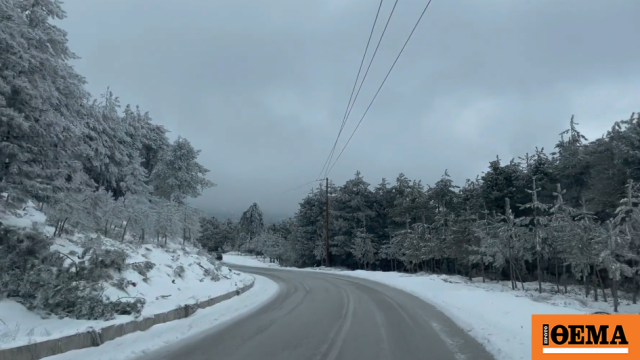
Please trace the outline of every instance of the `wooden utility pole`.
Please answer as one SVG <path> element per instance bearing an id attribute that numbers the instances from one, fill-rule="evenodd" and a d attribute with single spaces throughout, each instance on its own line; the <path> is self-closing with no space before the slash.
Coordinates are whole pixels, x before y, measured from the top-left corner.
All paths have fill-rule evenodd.
<path id="1" fill-rule="evenodd" d="M 330 268 L 330 260 L 329 225 L 329 199 L 328 176 L 326 179 L 325 192 L 326 196 L 325 211 L 325 246 L 326 266 Z"/>

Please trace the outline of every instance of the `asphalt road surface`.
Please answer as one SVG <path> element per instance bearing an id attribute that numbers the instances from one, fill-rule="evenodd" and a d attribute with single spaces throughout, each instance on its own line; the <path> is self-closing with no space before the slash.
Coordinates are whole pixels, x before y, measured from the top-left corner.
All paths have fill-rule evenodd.
<path id="1" fill-rule="evenodd" d="M 236 270 L 264 276 L 273 280 L 279 285 L 280 291 L 274 298 L 257 309 L 189 342 L 160 349 L 145 356 L 144 360 L 384 360 L 490 360 L 494 359 L 479 343 L 437 309 L 412 295 L 376 282 L 350 277 L 316 272 L 258 268 L 228 265 Z M 242 296 L 252 296 L 250 291 Z"/>

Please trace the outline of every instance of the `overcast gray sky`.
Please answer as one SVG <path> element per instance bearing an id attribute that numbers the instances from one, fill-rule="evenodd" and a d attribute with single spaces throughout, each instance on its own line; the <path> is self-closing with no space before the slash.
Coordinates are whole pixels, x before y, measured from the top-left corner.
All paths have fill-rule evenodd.
<path id="1" fill-rule="evenodd" d="M 69 32 L 70 46 L 82 59 L 75 63 L 78 71 L 88 78 L 90 91 L 97 97 L 109 85 L 124 103 L 138 104 L 175 135 L 187 137 L 202 152 L 200 161 L 211 170 L 210 179 L 218 184 L 195 202 L 202 209 L 245 210 L 254 200 L 267 212 L 294 212 L 307 189 L 283 192 L 316 178 L 337 135 L 378 4 L 378 0 L 65 0 L 68 17 L 60 25 Z M 640 1 L 632 0 L 434 0 L 424 18 L 363 123 L 329 177 L 340 185 L 359 169 L 370 183 L 377 184 L 383 176 L 393 181 L 399 172 L 432 184 L 447 168 L 458 184 L 479 174 L 498 153 L 504 160 L 532 151 L 537 144 L 550 150 L 573 113 L 589 139 L 602 135 L 613 123 L 639 110 L 640 78 L 638 39 L 640 35 Z M 420 14 L 427 0 L 401 0 L 339 143 L 340 150 L 360 118 Z M 394 1 L 385 0 L 373 42 L 377 39 Z"/>

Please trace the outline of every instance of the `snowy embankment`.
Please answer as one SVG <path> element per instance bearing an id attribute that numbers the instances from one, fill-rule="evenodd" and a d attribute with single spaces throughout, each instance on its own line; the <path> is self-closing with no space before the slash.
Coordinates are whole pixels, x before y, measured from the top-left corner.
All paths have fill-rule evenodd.
<path id="1" fill-rule="evenodd" d="M 349 271 L 321 268 L 294 269 L 304 271 L 338 272 L 342 275 L 352 276 L 376 281 L 405 291 L 417 296 L 435 306 L 478 340 L 499 360 L 523 360 L 531 358 L 531 314 L 582 314 L 600 311 L 612 312 L 613 308 L 610 293 L 606 294 L 608 302 L 594 302 L 592 293 L 589 299 L 585 298 L 583 287 L 570 286 L 567 294 L 556 294 L 556 286 L 552 284 L 543 284 L 543 294 L 537 293 L 537 283 L 525 283 L 526 291 L 512 290 L 509 282 L 489 282 L 483 283 L 481 278 L 470 279 L 459 276 L 420 274 L 408 274 L 392 272 Z M 225 254 L 223 261 L 229 264 L 260 267 L 279 267 L 260 258 L 236 254 Z M 619 313 L 634 314 L 640 313 L 640 304 L 632 304 L 628 297 L 622 296 Z M 599 299 L 603 298 L 600 290 Z"/>
<path id="2" fill-rule="evenodd" d="M 73 351 L 46 358 L 46 360 L 132 360 L 169 345 L 169 348 L 183 345 L 182 340 L 186 343 L 219 327 L 230 321 L 250 312 L 275 296 L 279 290 L 276 283 L 264 277 L 256 275 L 254 287 L 248 292 L 208 308 L 198 310 L 195 314 L 188 318 L 157 325 L 143 332 L 137 332 L 105 343 L 99 347 L 95 347 Z"/>
<path id="3" fill-rule="evenodd" d="M 112 276 L 100 284 L 105 298 L 113 302 L 123 302 L 144 299 L 144 306 L 139 315 L 116 315 L 112 320 L 79 320 L 68 317 L 57 316 L 40 311 L 31 311 L 21 304 L 19 299 L 0 299 L 0 349 L 9 348 L 56 338 L 81 332 L 150 316 L 204 300 L 233 291 L 254 281 L 252 276 L 233 271 L 212 259 L 209 255 L 189 244 L 182 245 L 181 241 L 168 241 L 166 245 L 150 244 L 141 244 L 130 241 L 121 242 L 91 234 L 78 234 L 61 238 L 52 239 L 51 250 L 60 252 L 70 267 L 78 266 L 88 251 L 118 251 L 126 256 L 125 267 L 119 271 L 111 270 Z M 50 237 L 54 229 L 46 224 L 44 214 L 38 211 L 31 202 L 24 209 L 11 211 L 4 209 L 0 215 L 0 222 L 6 226 L 28 230 L 36 228 Z M 172 326 L 168 323 L 161 325 L 165 328 Z M 205 313 L 201 310 L 195 314 Z"/>

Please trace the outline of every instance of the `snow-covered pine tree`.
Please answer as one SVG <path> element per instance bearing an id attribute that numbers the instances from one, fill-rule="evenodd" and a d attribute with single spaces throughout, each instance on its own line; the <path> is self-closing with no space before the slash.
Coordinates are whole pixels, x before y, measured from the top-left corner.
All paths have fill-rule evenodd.
<path id="1" fill-rule="evenodd" d="M 412 217 L 414 217 L 412 206 L 412 199 L 411 192 L 412 182 L 401 172 L 396 179 L 396 183 L 390 188 L 393 198 L 393 205 L 390 210 L 390 214 L 393 221 L 393 227 L 397 230 L 403 229 L 407 230 L 410 228 Z"/>
<path id="2" fill-rule="evenodd" d="M 362 230 L 357 231 L 352 247 L 351 251 L 354 257 L 359 264 L 361 264 L 363 269 L 368 270 L 370 269 L 370 265 L 374 263 L 376 259 L 377 250 L 374 241 L 374 237 L 370 234 L 361 229 Z"/>
<path id="3" fill-rule="evenodd" d="M 222 222 L 216 237 L 219 238 L 221 243 L 223 244 L 222 248 L 226 251 L 237 249 L 238 239 L 238 223 L 228 219 Z"/>
<path id="4" fill-rule="evenodd" d="M 183 203 L 186 199 L 190 197 L 194 198 L 200 196 L 203 191 L 216 185 L 207 179 L 206 176 L 210 171 L 197 162 L 197 158 L 201 151 L 195 150 L 189 141 L 179 136 L 161 158 L 151 175 L 151 183 L 154 185 L 155 195 L 177 203 Z"/>
<path id="5" fill-rule="evenodd" d="M 440 259 L 443 248 L 439 238 L 433 234 L 431 226 L 425 223 L 417 223 L 412 225 L 411 230 L 408 234 L 403 245 L 402 260 L 410 271 L 418 271 L 418 267 L 421 263 L 423 270 L 427 268 L 426 261 L 431 260 L 431 270 L 435 273 L 435 261 Z"/>
<path id="6" fill-rule="evenodd" d="M 196 239 L 200 230 L 199 229 L 199 219 L 205 214 L 200 210 L 185 204 L 181 206 L 181 221 L 183 245 L 184 244 L 191 241 Z"/>
<path id="7" fill-rule="evenodd" d="M 91 151 L 83 160 L 84 169 L 97 185 L 112 193 L 116 200 L 128 193 L 147 193 L 152 190 L 147 185 L 147 173 L 141 165 L 140 150 L 141 145 L 135 142 L 135 138 L 129 137 L 135 130 L 128 127 L 134 127 L 129 108 L 125 109 L 125 117 L 119 115 L 120 101 L 109 88 L 101 97 L 101 102 L 95 101 L 92 105 L 92 121 L 87 124 L 88 133 L 86 134 L 87 144 Z"/>
<path id="8" fill-rule="evenodd" d="M 637 304 L 637 298 L 639 287 L 639 281 L 638 274 L 640 267 L 640 193 L 638 184 L 631 179 L 627 182 L 626 189 L 626 195 L 621 201 L 621 205 L 616 211 L 616 216 L 614 219 L 615 225 L 623 230 L 627 237 L 627 248 L 628 252 L 624 255 L 626 259 L 631 265 L 629 272 L 624 274 L 632 279 L 633 291 L 633 302 Z"/>
<path id="9" fill-rule="evenodd" d="M 333 220 L 332 227 L 331 247 L 332 263 L 337 266 L 350 266 L 354 265 L 358 266 L 362 265 L 361 258 L 358 261 L 358 256 L 354 251 L 354 246 L 359 249 L 361 245 L 356 246 L 354 242 L 359 232 L 364 230 L 362 235 L 373 242 L 375 247 L 375 238 L 368 234 L 367 230 L 369 221 L 375 214 L 373 210 L 373 193 L 369 188 L 370 184 L 365 181 L 358 170 L 353 179 L 349 179 L 343 186 L 339 187 L 330 201 L 331 213 Z M 325 251 L 322 243 L 317 244 L 317 252 Z"/>
<path id="10" fill-rule="evenodd" d="M 378 254 L 379 259 L 386 260 L 390 261 L 390 267 L 392 271 L 397 271 L 398 269 L 397 265 L 397 261 L 400 257 L 401 253 L 401 246 L 391 238 L 389 240 L 383 243 Z"/>
<path id="11" fill-rule="evenodd" d="M 381 182 L 373 189 L 372 200 L 374 214 L 369 222 L 373 231 L 371 231 L 376 237 L 376 242 L 382 251 L 385 244 L 388 244 L 391 238 L 391 231 L 390 227 L 391 223 L 390 212 L 393 206 L 393 195 L 386 178 L 382 178 Z M 389 264 L 393 264 L 392 268 L 395 269 L 395 259 L 388 257 L 390 253 L 381 252 L 380 256 L 385 253 L 384 258 L 380 257 L 380 260 L 387 260 L 380 264 L 385 267 Z"/>
<path id="12" fill-rule="evenodd" d="M 137 134 L 140 144 L 140 157 L 143 159 L 141 164 L 148 174 L 152 174 L 157 166 L 160 162 L 162 157 L 171 146 L 167 135 L 168 131 L 164 126 L 153 123 L 149 112 L 142 113 L 139 107 L 137 107 L 134 115 L 136 126 L 141 129 L 139 134 Z"/>
<path id="13" fill-rule="evenodd" d="M 600 255 L 600 262 L 605 268 L 609 277 L 612 281 L 611 293 L 613 298 L 614 308 L 614 312 L 618 312 L 619 300 L 618 289 L 621 279 L 625 276 L 630 276 L 632 272 L 630 268 L 623 262 L 631 257 L 628 251 L 629 235 L 624 227 L 619 225 L 617 219 L 611 219 L 606 222 L 599 240 L 602 251 Z"/>
<path id="14" fill-rule="evenodd" d="M 460 188 L 452 183 L 453 181 L 448 173 L 446 169 L 440 180 L 438 180 L 433 188 L 429 189 L 428 194 L 429 203 L 435 205 L 435 210 L 434 220 L 431 226 L 433 232 L 432 236 L 439 239 L 435 242 L 441 245 L 431 249 L 431 255 L 437 260 L 444 259 L 444 264 L 442 264 L 448 272 L 450 267 L 455 274 L 457 271 L 457 264 L 456 259 L 459 254 L 458 250 L 460 249 L 453 236 L 457 221 L 454 210 L 458 199 L 458 195 L 455 191 Z"/>
<path id="15" fill-rule="evenodd" d="M 64 19 L 66 15 L 58 1 L 48 0 L 0 1 L 0 13 L 2 17 L 0 36 L 0 62 L 2 70 L 0 74 L 0 173 L 6 191 L 7 187 L 11 193 L 42 202 L 50 202 L 52 197 L 61 192 L 81 189 L 89 185 L 78 159 L 83 153 L 82 139 L 85 129 L 82 119 L 86 113 L 86 104 L 90 96 L 84 89 L 85 79 L 77 74 L 68 61 L 76 57 L 67 46 L 66 32 L 49 21 Z"/>
<path id="16" fill-rule="evenodd" d="M 575 231 L 567 236 L 568 260 L 572 266 L 572 270 L 576 277 L 582 277 L 585 288 L 585 296 L 588 297 L 590 289 L 589 284 L 589 276 L 593 267 L 593 274 L 591 280 L 594 287 L 594 300 L 598 301 L 597 288 L 598 270 L 601 250 L 597 240 L 599 234 L 600 226 L 597 222 L 597 217 L 592 213 L 587 210 L 586 202 L 583 198 L 581 202 L 581 208 L 575 212 Z"/>
<path id="17" fill-rule="evenodd" d="M 363 223 L 361 228 L 357 230 L 350 250 L 355 259 L 365 270 L 369 270 L 369 266 L 375 262 L 377 256 L 378 248 L 374 236 L 368 233 L 366 229 L 366 215 L 362 212 L 361 214 L 363 218 Z"/>
<path id="18" fill-rule="evenodd" d="M 572 114 L 569 125 L 569 128 L 560 133 L 561 140 L 555 146 L 557 153 L 555 171 L 569 192 L 565 196 L 565 201 L 568 201 L 570 206 L 578 207 L 584 195 L 590 176 L 589 169 L 588 158 L 585 152 L 585 143 L 589 140 L 576 128 L 579 124 L 575 120 Z"/>
<path id="19" fill-rule="evenodd" d="M 205 250 L 212 251 L 216 251 L 223 246 L 217 245 L 216 233 L 221 225 L 219 221 L 214 217 L 209 218 L 207 217 L 202 217 L 199 219 L 200 225 L 200 231 L 199 235 L 196 240 Z"/>
<path id="20" fill-rule="evenodd" d="M 155 202 L 155 217 L 154 215 L 155 222 L 154 226 L 156 234 L 157 241 L 162 242 L 166 245 L 168 238 L 176 238 L 182 229 L 182 222 L 181 224 L 182 212 L 181 206 L 172 201 L 168 201 L 165 199 L 158 198 Z"/>
<path id="21" fill-rule="evenodd" d="M 587 164 L 589 169 L 589 185 L 585 191 L 585 197 L 594 212 L 606 212 L 608 216 L 603 216 L 602 220 L 608 219 L 619 205 L 620 194 L 624 193 L 624 189 L 628 179 L 640 180 L 640 173 L 636 165 L 640 160 L 636 149 L 640 141 L 640 125 L 637 115 L 633 114 L 628 120 L 616 121 L 605 136 L 590 143 L 584 150 L 585 154 L 588 158 Z"/>
<path id="22" fill-rule="evenodd" d="M 284 249 L 284 239 L 278 234 L 274 233 L 271 231 L 263 231 L 257 238 L 257 251 L 267 258 L 272 262 L 282 257 Z"/>
<path id="23" fill-rule="evenodd" d="M 527 235 L 532 239 L 535 247 L 535 253 L 538 277 L 538 287 L 539 293 L 542 293 L 542 277 L 543 273 L 542 264 L 542 258 L 548 251 L 548 245 L 545 241 L 546 235 L 546 228 L 548 224 L 547 213 L 549 206 L 538 201 L 538 193 L 540 190 L 536 183 L 536 175 L 531 178 L 532 188 L 526 190 L 531 196 L 531 201 L 525 204 L 519 205 L 520 208 L 529 210 L 529 215 L 518 219 L 518 224 L 529 227 L 530 231 Z"/>
<path id="24" fill-rule="evenodd" d="M 565 293 L 568 292 L 566 281 L 567 267 L 571 262 L 565 260 L 572 251 L 572 245 L 571 237 L 576 236 L 577 233 L 573 219 L 575 213 L 574 209 L 567 205 L 564 201 L 563 195 L 567 192 L 562 188 L 561 184 L 557 184 L 556 191 L 552 193 L 556 198 L 554 206 L 549 209 L 550 219 L 548 225 L 550 230 L 546 233 L 549 239 L 550 254 L 554 254 L 555 260 L 556 288 L 559 293 L 560 280 L 562 281 Z M 558 270 L 559 264 L 562 268 L 562 275 Z M 576 273 L 581 275 L 581 272 Z"/>
<path id="25" fill-rule="evenodd" d="M 490 213 L 483 202 L 480 212 L 482 217 L 478 219 L 472 228 L 472 235 L 477 239 L 470 247 L 473 254 L 472 259 L 480 262 L 483 284 L 485 281 L 485 266 L 492 265 L 502 268 L 506 263 L 506 257 L 502 255 L 505 253 L 500 247 L 501 243 L 500 238 L 497 234 L 496 227 L 496 221 L 495 217 L 490 217 Z"/>
<path id="26" fill-rule="evenodd" d="M 499 221 L 496 225 L 497 229 L 497 234 L 501 240 L 499 244 L 493 248 L 499 251 L 509 267 L 509 277 L 512 285 L 512 289 L 517 289 L 517 280 L 519 280 L 524 291 L 524 285 L 517 264 L 522 260 L 521 255 L 524 249 L 522 232 L 518 226 L 516 219 L 511 209 L 509 198 L 505 198 L 504 214 L 498 216 Z"/>
<path id="27" fill-rule="evenodd" d="M 459 203 L 457 212 L 458 212 L 456 224 L 452 234 L 453 242 L 457 248 L 456 252 L 464 262 L 469 279 L 473 278 L 473 267 L 478 264 L 484 281 L 484 258 L 483 254 L 480 250 L 481 240 L 475 230 L 479 220 L 478 215 L 481 214 L 481 208 L 482 202 L 480 190 L 481 183 L 478 177 L 475 181 L 467 179 L 464 186 L 459 189 L 458 196 Z"/>
<path id="28" fill-rule="evenodd" d="M 320 251 L 320 244 L 324 244 L 324 233 L 325 203 L 326 199 L 323 188 L 320 186 L 311 191 L 301 202 L 298 210 L 294 216 L 294 223 L 291 230 L 291 235 L 286 239 L 290 241 L 291 249 L 287 262 L 293 266 L 312 266 L 325 259 L 325 251 Z M 333 222 L 330 227 L 330 231 L 335 231 L 335 225 Z M 330 181 L 330 193 L 335 190 Z"/>
<path id="29" fill-rule="evenodd" d="M 150 203 L 147 196 L 143 195 L 138 195 L 134 193 L 126 194 L 122 199 L 121 218 L 126 220 L 120 236 L 121 241 L 125 241 L 126 236 L 130 234 L 132 238 L 137 236 L 141 243 L 143 240 L 143 236 L 142 232 L 145 227 L 145 219 L 151 214 L 150 209 Z"/>
<path id="30" fill-rule="evenodd" d="M 252 253 L 255 251 L 255 246 L 252 242 L 264 231 L 265 226 L 263 218 L 263 214 L 258 204 L 254 202 L 242 215 L 238 224 L 240 233 L 243 234 L 243 244 L 246 250 Z"/>
<path id="31" fill-rule="evenodd" d="M 402 264 L 405 271 L 413 272 L 415 268 L 415 265 L 419 263 L 420 260 L 421 250 L 418 246 L 416 250 L 416 238 L 413 232 L 413 228 L 408 228 L 410 229 L 401 230 L 394 232 L 391 241 L 391 246 L 397 249 L 397 258 Z"/>

